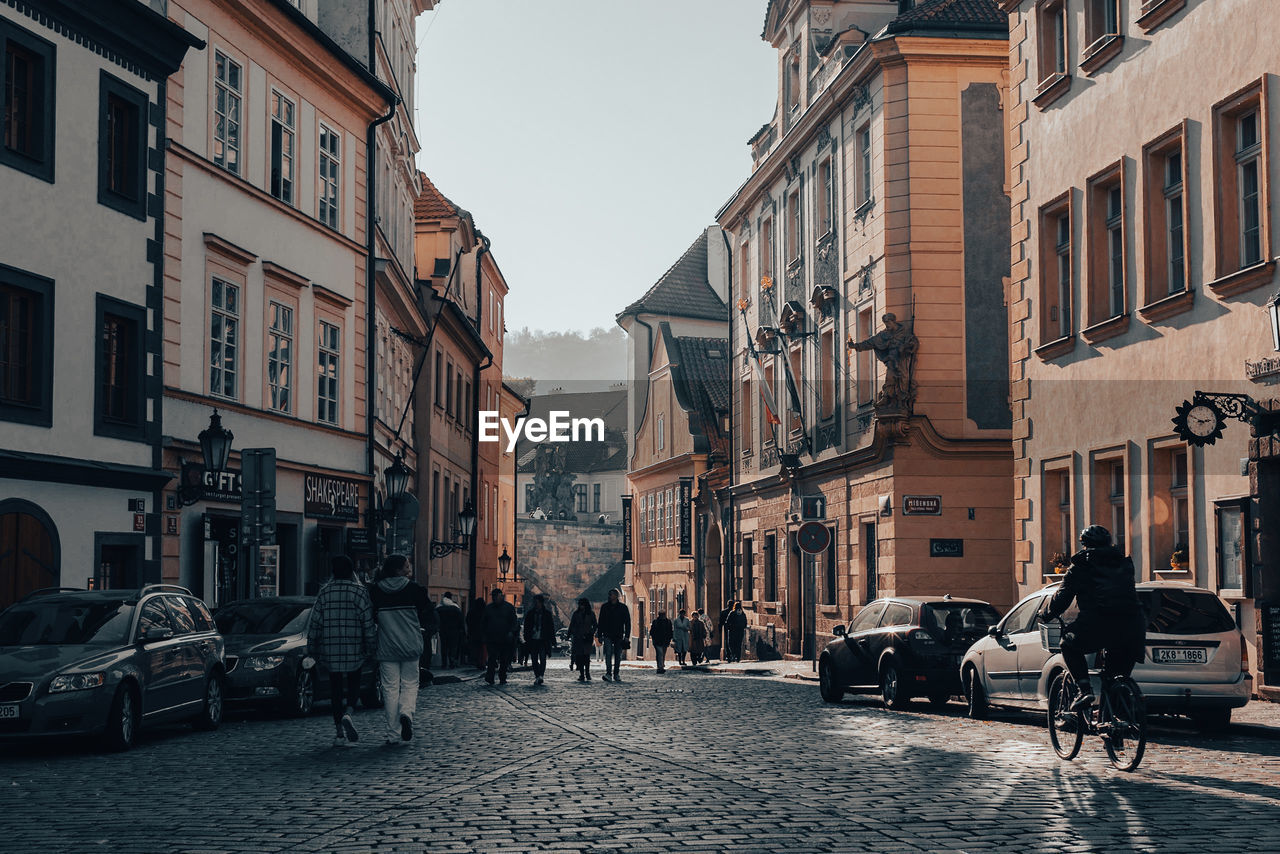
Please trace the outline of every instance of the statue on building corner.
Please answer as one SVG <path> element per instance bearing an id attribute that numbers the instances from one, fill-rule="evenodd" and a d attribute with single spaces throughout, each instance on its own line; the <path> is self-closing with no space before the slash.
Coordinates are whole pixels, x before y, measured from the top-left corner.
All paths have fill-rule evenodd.
<path id="1" fill-rule="evenodd" d="M 884 329 L 864 341 L 856 342 L 849 338 L 847 345 L 850 350 L 857 351 L 872 350 L 886 368 L 885 381 L 875 400 L 876 410 L 884 410 L 907 416 L 912 413 L 918 389 L 914 376 L 915 359 L 918 351 L 919 342 L 913 331 L 914 320 L 899 322 L 894 314 L 890 312 L 882 316 Z"/>

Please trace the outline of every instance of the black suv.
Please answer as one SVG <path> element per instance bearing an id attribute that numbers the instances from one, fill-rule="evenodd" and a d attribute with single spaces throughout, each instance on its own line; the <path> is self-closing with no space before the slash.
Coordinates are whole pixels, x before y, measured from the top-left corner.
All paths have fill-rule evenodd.
<path id="1" fill-rule="evenodd" d="M 135 590 L 87 590 L 56 588 L 36 591 L 0 613 L 0 739 L 73 734 L 101 734 L 108 747 L 120 750 L 132 747 L 141 725 L 188 719 L 198 728 L 213 729 L 221 723 L 223 707 L 224 643 L 205 604 L 184 587 L 155 584 Z"/>
<path id="2" fill-rule="evenodd" d="M 838 702 L 846 692 L 880 693 L 887 707 L 898 709 L 914 696 L 926 696 L 936 706 L 946 705 L 951 696 L 962 693 L 957 664 L 973 642 L 986 635 L 990 626 L 998 622 L 1000 615 L 988 602 L 948 597 L 896 597 L 876 600 L 861 609 L 848 628 L 837 626 L 833 632 L 838 636 L 825 647 L 819 659 L 820 696 L 828 702 Z"/>

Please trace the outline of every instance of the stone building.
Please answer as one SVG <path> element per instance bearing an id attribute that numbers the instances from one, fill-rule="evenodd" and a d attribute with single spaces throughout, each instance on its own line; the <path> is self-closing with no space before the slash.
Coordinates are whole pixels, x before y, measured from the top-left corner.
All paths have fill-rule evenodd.
<path id="1" fill-rule="evenodd" d="M 166 18 L 165 0 L 101 0 L 56 3 L 31 1 L 0 5 L 0 80 L 5 109 L 0 124 L 0 196 L 7 201 L 0 225 L 0 474 L 0 610 L 35 589 L 54 586 L 130 587 L 161 580 L 161 505 L 170 474 L 162 466 L 161 334 L 165 269 L 164 234 L 166 80 L 187 55 L 204 61 L 203 42 Z"/>
<path id="2" fill-rule="evenodd" d="M 1178 580 L 1209 587 L 1238 609 L 1255 669 L 1270 662 L 1261 690 L 1274 696 L 1280 681 L 1280 643 L 1267 650 L 1260 635 L 1280 623 L 1265 604 L 1280 597 L 1280 452 L 1269 424 L 1260 423 L 1253 438 L 1248 423 L 1199 419 L 1214 443 L 1187 442 L 1171 422 L 1198 391 L 1276 406 L 1280 339 L 1266 309 L 1276 301 L 1276 226 L 1270 213 L 1277 121 L 1271 109 L 1280 46 L 1259 34 L 1276 21 L 1274 4 L 1263 0 L 1224 2 L 1077 0 L 1042 2 L 1003 0 L 1010 19 L 1010 86 L 1008 114 L 1012 163 L 1012 371 L 1015 471 L 1015 581 L 1021 594 L 1057 577 L 1059 556 L 1074 552 L 1078 530 L 1092 522 L 1107 526 L 1133 558 L 1141 580 Z"/>
<path id="3" fill-rule="evenodd" d="M 970 595 L 1004 606 L 1011 604 L 1012 463 L 1007 381 L 1008 323 L 1004 300 L 1009 266 L 1002 249 L 1008 233 L 1002 85 L 1007 73 L 1007 21 L 993 0 L 933 0 L 925 3 L 770 0 L 762 37 L 778 50 L 778 108 L 752 139 L 753 173 L 717 215 L 730 237 L 733 316 L 729 328 L 733 395 L 732 476 L 726 495 L 725 538 L 733 570 L 723 581 L 729 598 L 743 599 L 758 647 L 771 654 L 810 655 L 865 603 L 884 594 Z M 795 534 L 807 516 L 827 525 L 831 544 L 815 556 L 799 550 Z"/>
<path id="4" fill-rule="evenodd" d="M 241 547 L 241 450 L 273 447 L 276 455 L 274 556 L 279 593 L 303 593 L 327 578 L 326 557 L 348 547 L 370 499 L 368 318 L 370 273 L 367 210 L 370 126 L 395 104 L 395 93 L 318 25 L 313 15 L 284 0 L 250 0 L 233 6 L 208 0 L 173 0 L 167 15 L 208 45 L 203 52 L 191 52 L 167 85 L 163 334 L 165 467 L 184 485 L 164 495 L 164 577 L 198 591 L 211 606 L 255 591 L 249 550 Z M 197 437 L 215 408 L 234 437 L 229 473 L 215 482 L 202 470 Z"/>

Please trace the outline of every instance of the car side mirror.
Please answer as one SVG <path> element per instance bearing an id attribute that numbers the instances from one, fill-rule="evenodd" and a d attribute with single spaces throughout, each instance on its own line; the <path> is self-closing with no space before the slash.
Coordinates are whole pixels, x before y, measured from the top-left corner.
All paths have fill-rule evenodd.
<path id="1" fill-rule="evenodd" d="M 992 625 L 988 630 L 987 635 L 993 638 L 997 638 L 1001 635 L 1001 631 L 997 625 Z"/>
<path id="2" fill-rule="evenodd" d="M 838 637 L 842 637 L 846 635 L 846 627 L 843 625 L 836 625 L 832 631 L 834 636 Z"/>
<path id="3" fill-rule="evenodd" d="M 144 642 L 163 641 L 174 637 L 174 632 L 170 627 L 152 626 L 146 629 L 141 639 Z"/>

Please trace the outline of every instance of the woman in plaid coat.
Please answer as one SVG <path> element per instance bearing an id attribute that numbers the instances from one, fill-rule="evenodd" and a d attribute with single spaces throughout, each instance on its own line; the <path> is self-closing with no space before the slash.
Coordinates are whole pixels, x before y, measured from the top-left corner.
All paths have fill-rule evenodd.
<path id="1" fill-rule="evenodd" d="M 340 555 L 333 558 L 331 564 L 332 580 L 321 589 L 312 610 L 308 632 L 308 647 L 310 652 L 329 672 L 331 705 L 336 730 L 335 745 L 350 746 L 360 738 L 351 719 L 359 689 L 362 665 L 373 655 L 376 648 L 376 630 L 373 618 L 373 609 L 367 589 L 355 579 L 351 559 Z"/>

